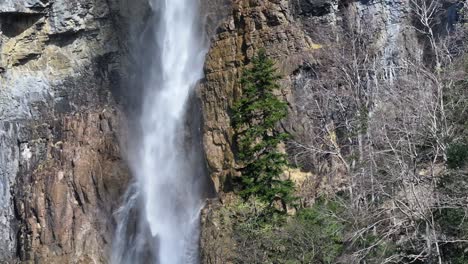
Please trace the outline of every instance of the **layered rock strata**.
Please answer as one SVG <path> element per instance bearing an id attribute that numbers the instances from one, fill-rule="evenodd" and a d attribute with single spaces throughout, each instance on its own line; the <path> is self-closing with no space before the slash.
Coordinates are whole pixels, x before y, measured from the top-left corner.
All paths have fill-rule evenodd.
<path id="1" fill-rule="evenodd" d="M 113 230 L 112 215 L 116 209 L 128 179 L 127 169 L 121 158 L 117 135 L 119 130 L 120 115 L 115 101 L 121 77 L 121 55 L 126 51 L 118 37 L 120 31 L 115 22 L 122 15 L 117 12 L 126 7 L 121 3 L 97 0 L 74 1 L 54 0 L 17 0 L 0 2 L 0 209 L 0 263 L 106 263 Z"/>

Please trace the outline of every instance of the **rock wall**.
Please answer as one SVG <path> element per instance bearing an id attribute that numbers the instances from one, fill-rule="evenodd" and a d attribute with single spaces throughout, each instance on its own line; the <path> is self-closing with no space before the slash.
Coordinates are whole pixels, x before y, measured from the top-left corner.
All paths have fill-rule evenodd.
<path id="1" fill-rule="evenodd" d="M 236 166 L 232 149 L 232 133 L 229 112 L 233 102 L 240 96 L 239 80 L 242 69 L 259 49 L 265 48 L 269 56 L 277 61 L 279 70 L 283 76 L 282 85 L 282 96 L 290 103 L 290 118 L 281 125 L 287 132 L 306 134 L 311 131 L 304 127 L 303 111 L 297 101 L 301 99 L 301 86 L 310 76 L 305 76 L 303 69 L 312 65 L 319 65 L 324 52 L 327 52 L 327 43 L 333 43 L 335 38 L 354 32 L 369 35 L 366 40 L 376 53 L 387 70 L 387 77 L 390 81 L 395 72 L 410 56 L 421 61 L 424 53 L 424 43 L 417 36 L 417 30 L 414 25 L 414 18 L 411 14 L 410 1 L 404 0 L 387 1 L 287 0 L 252 1 L 232 0 L 230 7 L 230 14 L 218 28 L 212 40 L 205 67 L 206 78 L 202 83 L 199 93 L 202 102 L 204 117 L 204 145 L 211 174 L 217 190 L 222 192 L 229 182 L 228 178 L 234 176 Z"/>
<path id="2" fill-rule="evenodd" d="M 122 37 L 124 24 L 135 11 L 127 1 L 86 0 L 80 1 L 51 0 L 0 1 L 0 211 L 0 263 L 106 263 L 113 232 L 113 215 L 128 181 L 127 168 L 121 158 L 118 140 L 120 118 L 121 114 L 116 103 L 122 90 L 120 86 L 124 77 L 126 47 Z"/>
<path id="3" fill-rule="evenodd" d="M 132 46 L 128 41 L 131 32 L 137 34 L 146 15 L 144 0 L 2 0 L 0 6 L 0 209 L 0 263 L 107 263 L 114 225 L 112 214 L 118 205 L 129 179 L 118 142 L 122 116 L 118 106 L 123 97 L 128 104 L 139 102 L 135 91 L 127 89 L 125 83 L 135 83 L 136 75 L 130 70 L 132 62 L 127 56 Z M 241 92 L 238 81 L 243 68 L 260 48 L 265 48 L 270 56 L 278 61 L 278 67 L 283 75 L 281 96 L 291 105 L 289 119 L 283 122 L 282 129 L 300 135 L 314 136 L 303 121 L 307 117 L 300 105 L 303 85 L 313 77 L 303 70 L 304 66 L 320 63 L 320 54 L 326 44 L 323 36 L 345 34 L 351 30 L 359 29 L 371 32 L 369 41 L 380 53 L 381 60 L 387 67 L 389 81 L 408 56 L 423 57 L 424 51 L 413 27 L 409 9 L 411 0 L 364 1 L 342 0 L 203 0 L 202 4 L 212 42 L 205 66 L 206 77 L 201 83 L 198 91 L 203 113 L 203 144 L 210 174 L 218 193 L 224 201 L 229 200 L 230 178 L 237 176 L 232 140 L 230 108 Z M 204 210 L 202 245 L 213 245 L 225 243 L 217 219 L 222 205 L 213 202 Z M 212 255 L 203 246 L 202 253 L 206 264 Z M 222 259 L 213 263 L 225 263 Z"/>
<path id="4" fill-rule="evenodd" d="M 205 79 L 202 84 L 199 91 L 203 109 L 204 119 L 204 144 L 208 164 L 215 187 L 218 191 L 222 191 L 226 186 L 227 178 L 235 175 L 235 163 L 232 148 L 232 131 L 229 110 L 233 103 L 240 95 L 239 79 L 242 71 L 242 67 L 247 64 L 252 57 L 259 49 L 264 48 L 270 56 L 280 62 L 279 68 L 286 76 L 306 60 L 311 57 L 316 46 L 293 19 L 288 1 L 241 1 L 232 1 L 232 13 L 218 29 L 217 33 L 212 40 L 211 48 L 206 60 L 205 71 Z M 291 82 L 286 79 L 283 86 L 284 90 L 282 96 L 288 97 L 291 93 Z"/>
<path id="5" fill-rule="evenodd" d="M 229 206 L 232 177 L 238 176 L 232 139 L 233 133 L 230 122 L 230 109 L 233 103 L 240 95 L 239 79 L 243 68 L 260 48 L 265 48 L 268 55 L 277 61 L 279 70 L 283 76 L 281 96 L 286 99 L 290 107 L 289 118 L 281 124 L 281 128 L 291 133 L 296 137 L 311 138 L 315 136 L 309 122 L 311 118 L 303 107 L 304 99 L 305 88 L 315 76 L 310 70 L 311 64 L 326 68 L 326 60 L 321 61 L 327 51 L 327 44 L 336 42 L 346 34 L 366 34 L 366 45 L 371 46 L 378 58 L 378 63 L 384 66 L 386 72 L 385 77 L 390 83 L 408 57 L 422 62 L 425 42 L 418 37 L 411 10 L 411 0 L 370 1 L 322 0 L 233 0 L 231 6 L 231 12 L 214 36 L 205 66 L 206 77 L 199 91 L 204 113 L 204 146 L 211 175 L 222 204 L 217 201 L 211 201 L 203 211 L 202 230 L 202 263 L 231 263 L 234 243 L 229 237 L 232 230 L 226 223 L 223 215 Z M 288 176 L 299 179 L 312 178 L 313 185 L 321 185 L 308 171 L 296 171 Z"/>

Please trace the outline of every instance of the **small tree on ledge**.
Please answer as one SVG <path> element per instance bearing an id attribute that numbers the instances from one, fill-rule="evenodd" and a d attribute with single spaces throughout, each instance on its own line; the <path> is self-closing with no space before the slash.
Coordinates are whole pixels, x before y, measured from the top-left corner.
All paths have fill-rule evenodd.
<path id="1" fill-rule="evenodd" d="M 240 170 L 242 174 L 240 185 L 241 189 L 240 194 L 244 199 L 254 196 L 272 206 L 275 201 L 280 200 L 284 207 L 293 201 L 294 184 L 289 180 L 281 180 L 280 176 L 288 165 L 286 154 L 280 152 L 277 147 L 289 136 L 284 133 L 279 133 L 275 129 L 279 121 L 287 116 L 287 104 L 274 95 L 274 91 L 280 88 L 277 81 L 281 78 L 277 72 L 274 61 L 268 58 L 263 49 L 253 59 L 251 68 L 245 69 L 241 80 L 243 95 L 235 104 L 233 108 L 233 127 L 237 130 L 236 139 L 238 158 L 242 166 Z"/>

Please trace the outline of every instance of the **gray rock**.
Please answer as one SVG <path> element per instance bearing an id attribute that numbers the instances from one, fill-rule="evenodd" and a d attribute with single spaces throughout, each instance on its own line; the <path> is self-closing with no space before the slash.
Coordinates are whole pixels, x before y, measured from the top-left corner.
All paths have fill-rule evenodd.
<path id="1" fill-rule="evenodd" d="M 50 4 L 48 0 L 2 0 L 2 2 L 0 2 L 0 13 L 34 13 L 39 12 Z"/>
<path id="2" fill-rule="evenodd" d="M 113 85 L 120 85 L 110 78 L 120 75 L 121 41 L 126 41 L 126 37 L 118 38 L 121 32 L 110 15 L 120 16 L 121 0 L 0 0 L 0 259 L 0 263 L 36 262 L 41 263 L 105 263 L 107 247 L 112 235 L 112 214 L 128 177 L 123 162 L 119 160 L 119 149 L 111 143 L 117 138 L 112 126 L 116 123 L 116 105 L 110 92 Z M 46 207 L 46 201 L 53 201 L 55 205 Z M 103 112 L 109 113 L 99 119 Z M 117 21 L 123 25 L 129 22 Z"/>
<path id="3" fill-rule="evenodd" d="M 0 77 L 0 120 L 7 121 L 30 119 L 35 119 L 39 118 L 38 109 L 33 106 L 39 102 L 47 103 L 51 95 L 49 90 L 51 86 L 45 76 L 39 73 L 25 74 L 20 74 L 13 72 L 7 72 L 4 77 Z"/>
<path id="4" fill-rule="evenodd" d="M 1 121 L 0 124 L 0 213 L 0 261 L 11 258 L 15 254 L 14 250 L 16 246 L 16 241 L 14 229 L 12 225 L 14 218 L 14 212 L 11 193 L 11 188 L 15 181 L 19 166 L 19 151 L 17 141 L 17 124 L 8 122 Z"/>

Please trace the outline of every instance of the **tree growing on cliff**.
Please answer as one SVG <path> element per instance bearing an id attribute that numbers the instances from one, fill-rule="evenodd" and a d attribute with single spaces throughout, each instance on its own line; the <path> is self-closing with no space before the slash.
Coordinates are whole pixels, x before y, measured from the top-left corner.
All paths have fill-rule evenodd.
<path id="1" fill-rule="evenodd" d="M 237 132 L 236 137 L 236 142 L 238 150 L 238 158 L 242 166 L 240 170 L 242 174 L 240 195 L 246 199 L 253 196 L 272 206 L 274 202 L 279 200 L 284 207 L 293 201 L 293 183 L 289 180 L 280 179 L 281 174 L 288 165 L 286 154 L 279 152 L 278 147 L 289 135 L 279 132 L 275 129 L 279 121 L 287 116 L 287 104 L 275 95 L 274 91 L 279 89 L 278 81 L 280 77 L 275 66 L 275 62 L 267 57 L 266 52 L 262 50 L 252 59 L 252 67 L 244 70 L 241 81 L 243 94 L 233 107 L 233 125 Z"/>

